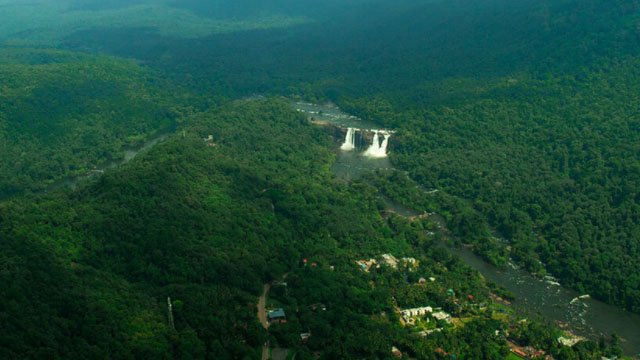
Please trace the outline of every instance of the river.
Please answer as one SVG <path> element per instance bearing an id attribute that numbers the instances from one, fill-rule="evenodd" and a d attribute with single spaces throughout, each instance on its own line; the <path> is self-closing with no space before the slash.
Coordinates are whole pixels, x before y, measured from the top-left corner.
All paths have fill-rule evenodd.
<path id="1" fill-rule="evenodd" d="M 457 255 L 486 278 L 514 293 L 516 299 L 509 305 L 524 316 L 540 315 L 555 322 L 562 328 L 578 335 L 597 341 L 603 336 L 608 337 L 614 332 L 621 337 L 620 345 L 626 354 L 633 354 L 640 357 L 640 316 L 591 298 L 577 299 L 581 294 L 560 285 L 553 279 L 538 279 L 512 264 L 504 269 L 499 269 L 486 262 L 466 248 L 448 248 L 451 252 Z M 340 178 L 348 180 L 360 177 L 364 172 L 374 170 L 394 170 L 388 158 L 368 158 L 358 151 L 347 151 L 339 150 L 339 155 L 331 170 Z M 317 105 L 304 103 L 292 103 L 297 110 L 306 114 L 308 118 L 317 122 L 326 122 L 363 129 L 375 129 L 377 125 L 344 113 L 334 105 Z M 412 209 L 386 200 L 388 207 L 402 216 L 412 216 L 418 213 Z"/>

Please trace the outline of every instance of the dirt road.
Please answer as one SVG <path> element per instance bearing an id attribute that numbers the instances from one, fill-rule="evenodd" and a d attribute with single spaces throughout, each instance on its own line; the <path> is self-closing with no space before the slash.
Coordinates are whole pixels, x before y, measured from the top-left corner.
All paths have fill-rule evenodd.
<path id="1" fill-rule="evenodd" d="M 265 329 L 268 329 L 269 325 L 267 318 L 266 303 L 266 299 L 268 292 L 272 286 L 271 283 L 266 283 L 268 284 L 264 284 L 264 287 L 263 292 L 259 298 L 258 307 L 258 317 L 260 322 Z"/>
<path id="2" fill-rule="evenodd" d="M 266 302 L 266 298 L 269 291 L 272 285 L 271 283 L 266 283 L 268 284 L 264 284 L 263 293 L 260 295 L 258 305 L 258 317 L 260 322 L 264 328 L 264 329 L 268 330 L 269 324 L 267 320 Z M 269 343 L 270 342 L 266 341 L 263 347 L 262 354 L 262 360 L 269 360 Z"/>
<path id="3" fill-rule="evenodd" d="M 264 284 L 263 291 L 259 298 L 258 305 L 258 318 L 264 329 L 268 331 L 269 325 L 270 325 L 267 319 L 266 303 L 266 299 L 269 291 L 272 287 L 273 281 L 268 283 Z M 262 356 L 262 360 L 268 360 L 269 356 L 269 341 L 266 341 L 263 347 Z M 286 279 L 288 273 L 283 275 L 282 279 Z"/>

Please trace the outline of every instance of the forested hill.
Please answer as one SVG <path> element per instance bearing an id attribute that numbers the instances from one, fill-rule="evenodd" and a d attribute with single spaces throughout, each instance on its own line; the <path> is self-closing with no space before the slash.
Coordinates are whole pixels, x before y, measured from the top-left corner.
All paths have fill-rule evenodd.
<path id="1" fill-rule="evenodd" d="M 170 355 L 176 358 L 202 358 L 207 353 L 218 359 L 257 358 L 256 349 L 265 340 L 254 309 L 245 305 L 254 302 L 264 282 L 287 271 L 304 256 L 323 246 L 329 251 L 351 238 L 366 248 L 381 246 L 383 237 L 375 231 L 382 224 L 371 195 L 326 182 L 324 169 L 331 158 L 325 134 L 309 125 L 283 103 L 269 104 L 238 104 L 204 115 L 196 127 L 170 138 L 139 159 L 77 192 L 5 202 L 0 205 L 0 238 L 3 287 L 0 291 L 3 300 L 0 348 L 2 358 L 159 358 Z M 166 296 L 178 301 L 175 311 L 177 334 L 166 326 Z M 216 146 L 208 146 L 203 138 L 213 133 Z M 320 211 L 326 216 L 313 216 Z"/>
<path id="2" fill-rule="evenodd" d="M 0 151 L 2 158 L 0 165 L 0 198 L 42 189 L 55 180 L 65 176 L 84 173 L 108 161 L 121 159 L 123 145 L 136 146 L 155 133 L 172 128 L 188 109 L 198 105 L 196 100 L 187 96 L 188 92 L 171 95 L 167 89 L 161 89 L 152 72 L 137 65 L 131 61 L 50 50 L 5 49 L 0 51 Z"/>
<path id="3" fill-rule="evenodd" d="M 256 316 L 255 302 L 264 282 L 281 275 L 306 257 L 318 252 L 338 257 L 358 251 L 379 251 L 387 240 L 373 193 L 360 185 L 346 187 L 329 179 L 328 165 L 332 157 L 326 133 L 311 126 L 284 102 L 237 103 L 202 115 L 193 127 L 164 141 L 142 157 L 76 192 L 5 202 L 0 205 L 0 242 L 3 286 L 0 295 L 3 300 L 0 347 L 3 358 L 55 357 L 74 358 L 157 358 L 161 357 L 226 359 L 257 358 L 256 350 L 265 337 Z M 166 296 L 176 300 L 175 317 L 177 334 L 167 327 Z M 214 134 L 215 147 L 202 139 Z"/>

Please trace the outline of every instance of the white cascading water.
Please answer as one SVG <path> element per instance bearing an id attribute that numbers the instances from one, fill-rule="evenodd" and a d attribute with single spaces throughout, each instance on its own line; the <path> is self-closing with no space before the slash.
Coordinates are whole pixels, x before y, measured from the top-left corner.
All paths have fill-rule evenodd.
<path id="1" fill-rule="evenodd" d="M 355 141 L 356 129 L 352 128 L 348 128 L 345 138 L 345 141 L 341 147 L 342 150 L 351 150 L 355 149 Z"/>
<path id="2" fill-rule="evenodd" d="M 390 134 L 386 133 L 382 133 L 384 137 L 381 145 L 380 143 L 379 132 L 374 130 L 374 135 L 372 145 L 368 148 L 364 154 L 366 156 L 374 158 L 381 158 L 387 156 L 386 151 Z"/>

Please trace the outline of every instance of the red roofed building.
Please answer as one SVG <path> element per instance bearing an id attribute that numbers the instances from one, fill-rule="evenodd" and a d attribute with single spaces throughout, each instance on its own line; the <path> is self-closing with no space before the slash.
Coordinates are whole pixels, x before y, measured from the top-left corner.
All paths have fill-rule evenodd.
<path id="1" fill-rule="evenodd" d="M 528 358 L 526 353 L 519 349 L 512 349 L 511 351 L 515 354 L 521 357 L 526 359 Z"/>

